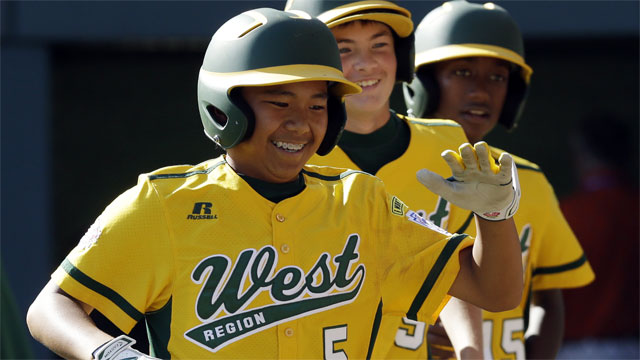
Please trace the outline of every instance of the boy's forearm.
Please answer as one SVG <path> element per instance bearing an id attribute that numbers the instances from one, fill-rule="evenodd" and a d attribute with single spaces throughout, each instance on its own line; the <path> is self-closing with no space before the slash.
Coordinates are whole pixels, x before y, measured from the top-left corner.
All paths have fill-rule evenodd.
<path id="1" fill-rule="evenodd" d="M 91 319 L 82 303 L 68 296 L 54 284 L 50 282 L 42 291 L 31 306 L 27 315 L 27 323 L 32 336 L 52 351 L 66 359 L 91 359 L 93 350 L 112 338 L 112 337 L 98 329 Z"/>
<path id="2" fill-rule="evenodd" d="M 505 311 L 516 307 L 521 300 L 523 288 L 523 274 L 520 244 L 513 218 L 500 221 L 489 221 L 476 216 L 477 236 L 473 249 L 474 277 L 480 287 L 480 291 L 488 296 L 488 306 L 481 306 L 490 311 Z"/>
<path id="3" fill-rule="evenodd" d="M 529 314 L 529 324 L 525 336 L 526 352 L 527 358 L 555 358 L 562 344 L 562 340 L 564 335 L 564 304 L 561 290 L 557 289 L 538 291 L 533 292 L 531 308 Z"/>
<path id="4" fill-rule="evenodd" d="M 481 309 L 469 303 L 454 297 L 452 297 L 440 313 L 440 319 L 455 351 L 456 358 L 461 360 L 468 359 L 479 359 L 483 357 L 482 317 L 482 313 Z"/>

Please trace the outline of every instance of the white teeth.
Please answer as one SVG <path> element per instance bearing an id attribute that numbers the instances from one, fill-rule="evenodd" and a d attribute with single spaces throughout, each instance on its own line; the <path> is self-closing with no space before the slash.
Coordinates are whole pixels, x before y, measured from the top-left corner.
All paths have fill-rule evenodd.
<path id="1" fill-rule="evenodd" d="M 365 87 L 374 85 L 378 83 L 380 81 L 378 80 L 368 80 L 364 81 L 361 81 L 356 83 L 361 87 Z"/>
<path id="2" fill-rule="evenodd" d="M 486 113 L 485 111 L 479 110 L 470 110 L 469 112 L 473 115 L 485 115 Z"/>
<path id="3" fill-rule="evenodd" d="M 271 142 L 277 147 L 283 149 L 287 151 L 294 152 L 301 150 L 305 145 L 306 144 L 298 144 L 288 143 L 280 141 L 273 141 L 275 142 Z"/>

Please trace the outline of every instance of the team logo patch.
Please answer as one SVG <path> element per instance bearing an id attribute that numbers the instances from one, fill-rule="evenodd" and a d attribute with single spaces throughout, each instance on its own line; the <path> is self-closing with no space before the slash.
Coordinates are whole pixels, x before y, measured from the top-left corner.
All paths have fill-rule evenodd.
<path id="1" fill-rule="evenodd" d="M 103 229 L 102 220 L 100 215 L 90 227 L 80 240 L 78 246 L 81 249 L 86 249 L 90 247 L 97 241 L 101 234 Z"/>
<path id="2" fill-rule="evenodd" d="M 445 230 L 440 227 L 436 225 L 432 222 L 419 215 L 419 214 L 415 212 L 410 210 L 406 215 L 408 220 L 422 226 L 438 232 L 445 235 L 450 236 L 451 234 Z"/>
<path id="3" fill-rule="evenodd" d="M 391 202 L 391 207 L 392 213 L 399 216 L 403 216 L 404 214 L 404 210 L 406 206 L 400 199 L 395 196 L 393 196 Z"/>
<path id="4" fill-rule="evenodd" d="M 209 202 L 196 202 L 193 208 L 192 213 L 187 215 L 187 220 L 213 220 L 218 219 L 217 214 L 213 214 L 212 211 L 213 204 Z"/>
<path id="5" fill-rule="evenodd" d="M 342 252 L 332 257 L 328 252 L 320 254 L 315 264 L 308 271 L 296 266 L 285 266 L 278 270 L 278 253 L 271 244 L 258 249 L 246 249 L 240 253 L 234 263 L 228 256 L 220 254 L 207 257 L 196 265 L 191 275 L 191 281 L 201 287 L 195 306 L 195 312 L 201 323 L 185 332 L 184 338 L 214 353 L 230 344 L 279 324 L 346 305 L 357 299 L 365 279 L 366 269 L 364 264 L 358 263 L 360 238 L 358 234 L 351 234 L 346 241 Z M 251 307 L 252 302 L 261 292 L 269 292 L 273 303 L 258 307 Z"/>

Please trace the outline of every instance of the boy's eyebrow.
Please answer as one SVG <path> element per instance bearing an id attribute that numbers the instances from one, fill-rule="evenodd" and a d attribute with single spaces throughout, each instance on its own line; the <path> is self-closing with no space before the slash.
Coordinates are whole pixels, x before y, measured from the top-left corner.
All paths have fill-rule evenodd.
<path id="1" fill-rule="evenodd" d="M 376 33 L 369 38 L 372 39 L 373 39 L 384 36 L 392 36 L 392 35 L 389 30 L 385 29 L 377 33 Z"/>
<path id="2" fill-rule="evenodd" d="M 289 91 L 277 89 L 271 89 L 263 91 L 266 94 L 272 95 L 276 95 L 289 96 L 294 97 L 295 95 L 294 93 Z"/>

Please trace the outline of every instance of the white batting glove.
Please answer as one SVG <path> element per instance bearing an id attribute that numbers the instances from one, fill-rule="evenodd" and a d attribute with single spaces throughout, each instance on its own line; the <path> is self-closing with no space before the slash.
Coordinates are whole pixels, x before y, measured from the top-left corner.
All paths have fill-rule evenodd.
<path id="1" fill-rule="evenodd" d="M 495 164 L 486 142 L 481 141 L 472 146 L 468 142 L 459 147 L 459 154 L 451 150 L 443 151 L 442 156 L 451 169 L 453 174 L 452 178 L 446 179 L 435 173 L 425 169 L 417 171 L 417 180 L 429 189 L 455 205 L 472 211 L 479 216 L 485 219 L 495 221 L 507 219 L 513 216 L 517 211 L 521 194 L 517 171 L 512 158 L 508 153 L 502 153 L 499 159 L 499 165 Z"/>
<path id="2" fill-rule="evenodd" d="M 137 342 L 135 340 L 125 335 L 120 336 L 115 338 L 100 346 L 92 354 L 94 360 L 130 360 L 137 359 L 135 360 L 150 359 L 158 359 L 145 354 L 144 354 L 130 347 Z"/>

